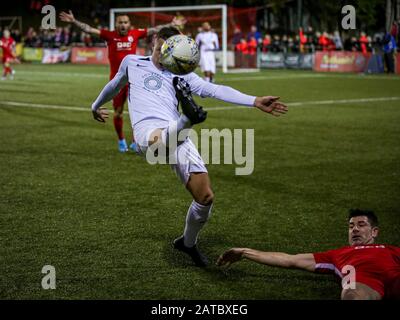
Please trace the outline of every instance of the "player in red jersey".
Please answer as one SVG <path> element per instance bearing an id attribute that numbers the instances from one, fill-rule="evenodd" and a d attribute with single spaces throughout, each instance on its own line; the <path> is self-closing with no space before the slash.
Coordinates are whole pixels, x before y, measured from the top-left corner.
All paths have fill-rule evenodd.
<path id="1" fill-rule="evenodd" d="M 278 252 L 265 252 L 244 248 L 234 248 L 227 251 L 218 258 L 217 266 L 229 265 L 244 258 L 266 265 L 285 268 L 294 268 L 319 273 L 333 273 L 342 279 L 342 286 L 341 299 L 346 300 L 365 300 L 400 299 L 400 247 L 383 244 L 374 244 L 378 234 L 378 219 L 372 211 L 356 210 L 350 210 L 348 239 L 350 245 L 342 248 L 319 253 L 309 253 L 292 255 Z"/>
<path id="2" fill-rule="evenodd" d="M 16 43 L 14 39 L 10 36 L 10 32 L 6 29 L 3 33 L 3 37 L 0 40 L 0 47 L 2 48 L 3 54 L 2 58 L 3 70 L 2 80 L 6 80 L 8 75 L 10 76 L 10 79 L 13 79 L 14 71 L 11 66 L 11 62 L 15 61 L 16 59 L 15 49 Z"/>
<path id="3" fill-rule="evenodd" d="M 155 34 L 164 27 L 181 26 L 186 23 L 185 18 L 174 18 L 171 23 L 150 28 L 144 29 L 132 29 L 129 16 L 125 14 L 117 15 L 115 26 L 115 31 L 94 28 L 75 19 L 73 14 L 70 10 L 69 13 L 63 12 L 60 13 L 60 19 L 65 22 L 72 23 L 85 32 L 97 35 L 107 42 L 110 65 L 110 80 L 114 78 L 124 57 L 130 54 L 136 54 L 136 49 L 139 39 Z M 123 108 L 127 97 L 128 89 L 127 84 L 113 100 L 114 114 L 114 126 L 118 136 L 119 141 L 118 143 L 120 152 L 125 152 L 129 150 L 123 133 Z M 132 138 L 131 150 L 135 150 L 136 146 Z"/>

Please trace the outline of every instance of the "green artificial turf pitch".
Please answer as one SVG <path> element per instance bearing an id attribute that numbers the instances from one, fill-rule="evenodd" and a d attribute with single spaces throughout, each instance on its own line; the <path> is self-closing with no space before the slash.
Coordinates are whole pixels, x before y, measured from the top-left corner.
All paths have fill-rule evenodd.
<path id="1" fill-rule="evenodd" d="M 244 261 L 222 270 L 213 265 L 205 269 L 195 268 L 187 257 L 172 250 L 171 241 L 181 234 L 191 197 L 167 165 L 150 165 L 133 153 L 119 154 L 111 120 L 105 125 L 92 120 L 90 105 L 108 79 L 108 67 L 65 65 L 48 66 L 36 65 L 18 65 L 15 81 L 0 81 L 0 298 L 5 299 L 339 299 L 340 288 L 333 277 L 267 267 Z M 228 104 L 212 99 L 200 100 L 209 112 L 208 120 L 197 128 L 255 128 L 255 169 L 251 176 L 235 176 L 236 165 L 209 165 L 208 169 L 215 194 L 215 201 L 212 217 L 201 234 L 199 246 L 214 262 L 223 251 L 231 247 L 250 247 L 262 250 L 296 253 L 321 251 L 347 245 L 347 212 L 349 208 L 358 207 L 376 210 L 381 222 L 380 242 L 400 245 L 399 177 L 400 173 L 400 78 L 386 75 L 324 74 L 302 71 L 267 71 L 258 73 L 217 75 L 217 81 L 254 95 L 280 95 L 283 102 L 295 103 L 285 117 L 275 118 L 256 110 L 242 108 L 217 110 L 211 108 Z M 57 290 L 41 289 L 42 267 L 48 264 L 56 268 Z M 88 112 L 60 109 L 56 106 L 86 107 Z M 126 113 L 124 130 L 130 138 L 129 119 Z M 327 103 L 313 103 L 330 99 Z M 56 108 L 42 108 L 45 104 Z"/>

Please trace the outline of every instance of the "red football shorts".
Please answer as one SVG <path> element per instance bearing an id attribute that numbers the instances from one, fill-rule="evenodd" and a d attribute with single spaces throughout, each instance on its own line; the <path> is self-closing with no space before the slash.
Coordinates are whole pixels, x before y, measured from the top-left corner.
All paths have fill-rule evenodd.
<path id="1" fill-rule="evenodd" d="M 14 58 L 12 57 L 7 56 L 3 56 L 2 59 L 2 63 L 4 64 L 13 62 Z"/>
<path id="2" fill-rule="evenodd" d="M 113 99 L 113 105 L 114 109 L 118 108 L 123 106 L 127 98 L 128 92 L 128 84 L 124 86 L 120 91 Z"/>
<path id="3" fill-rule="evenodd" d="M 116 109 L 123 106 L 125 104 L 128 94 L 128 83 L 127 85 L 123 87 L 120 91 L 113 99 L 113 105 L 114 109 Z M 110 76 L 110 80 L 112 80 L 118 70 L 114 71 L 115 70 L 111 70 Z"/>

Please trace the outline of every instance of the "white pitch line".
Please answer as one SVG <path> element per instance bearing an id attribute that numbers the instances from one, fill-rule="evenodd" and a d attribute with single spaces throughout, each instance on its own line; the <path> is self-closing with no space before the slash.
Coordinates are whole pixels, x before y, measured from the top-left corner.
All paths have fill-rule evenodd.
<path id="1" fill-rule="evenodd" d="M 369 80 L 400 80 L 400 77 L 396 76 L 378 75 L 354 74 L 337 74 L 325 73 L 303 74 L 297 74 L 293 73 L 289 74 L 283 74 L 265 75 L 255 75 L 239 77 L 233 77 L 225 78 L 223 77 L 218 79 L 220 83 L 242 81 L 251 81 L 274 80 L 298 79 L 311 78 L 309 79 L 318 78 L 336 78 L 338 77 L 346 79 Z M 54 77 L 64 76 L 67 77 L 83 77 L 103 79 L 108 80 L 109 73 L 99 74 L 100 73 L 75 72 L 59 72 L 37 71 L 18 70 L 17 74 L 37 76 Z"/>
<path id="2" fill-rule="evenodd" d="M 67 77 L 80 77 L 99 78 L 103 78 L 108 80 L 108 74 L 89 73 L 85 72 L 86 73 L 72 72 L 56 72 L 36 71 L 31 71 L 17 70 L 17 74 L 39 76 L 54 77 L 66 76 Z"/>
<path id="3" fill-rule="evenodd" d="M 245 81 L 252 80 L 256 81 L 263 80 L 273 80 L 286 79 L 309 78 L 315 78 L 328 77 L 324 74 L 290 74 L 288 75 L 273 75 L 265 76 L 259 75 L 239 77 L 230 77 L 225 79 L 223 78 L 220 79 L 220 82 L 241 81 Z M 37 72 L 30 71 L 26 71 L 20 70 L 22 71 L 18 71 L 18 74 L 35 76 L 58 77 L 62 76 L 69 77 L 80 77 L 99 78 L 108 79 L 108 74 L 87 73 L 67 72 L 57 72 L 35 71 Z"/>
<path id="4" fill-rule="evenodd" d="M 294 102 L 284 103 L 288 106 L 295 106 L 316 105 L 329 105 L 336 104 L 359 103 L 364 103 L 384 101 L 393 101 L 400 100 L 400 97 L 379 97 L 377 98 L 368 98 L 350 99 L 330 100 L 310 101 L 298 102 Z M 250 108 L 246 106 L 216 106 L 218 107 L 213 107 L 206 109 L 209 110 L 217 110 L 215 111 L 224 110 L 231 110 L 241 108 Z"/>
<path id="5" fill-rule="evenodd" d="M 314 78 L 319 78 L 326 77 L 326 75 L 320 74 L 308 74 L 296 75 L 292 74 L 294 75 L 279 75 L 263 76 L 257 75 L 251 76 L 235 77 L 231 77 L 224 79 L 220 79 L 221 84 L 222 83 L 226 82 L 243 81 L 248 81 L 269 80 L 280 80 L 293 79 Z"/>
<path id="6" fill-rule="evenodd" d="M 22 107 L 34 108 L 47 109 L 66 110 L 75 111 L 86 111 L 86 112 L 90 111 L 90 108 L 86 108 L 69 106 L 56 105 L 38 104 L 26 103 L 22 102 L 8 101 L 0 101 L 0 108 L 3 104 L 3 106 Z"/>
<path id="7" fill-rule="evenodd" d="M 400 97 L 378 97 L 376 98 L 367 98 L 349 99 L 327 100 L 312 101 L 292 102 L 286 103 L 289 107 L 292 106 L 325 105 L 341 104 L 354 103 L 366 103 L 384 101 L 396 101 L 400 100 Z M 79 107 L 58 105 L 36 104 L 24 102 L 8 101 L 0 101 L 0 107 L 23 107 L 45 109 L 65 110 L 72 111 L 89 112 L 91 111 L 90 107 L 85 108 Z M 252 109 L 247 106 L 217 106 L 207 108 L 207 111 L 219 111 L 223 110 L 246 109 Z"/>

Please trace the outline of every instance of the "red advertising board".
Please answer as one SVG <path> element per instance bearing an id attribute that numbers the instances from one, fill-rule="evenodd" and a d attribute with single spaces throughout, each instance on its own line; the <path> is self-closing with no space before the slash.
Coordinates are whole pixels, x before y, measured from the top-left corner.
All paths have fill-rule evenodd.
<path id="1" fill-rule="evenodd" d="M 360 52 L 356 52 L 334 51 L 328 52 L 316 51 L 315 57 L 314 70 L 322 72 L 363 72 L 367 66 L 371 53 L 364 54 Z"/>
<path id="2" fill-rule="evenodd" d="M 108 49 L 103 47 L 100 48 L 96 47 L 73 47 L 71 55 L 71 62 L 78 64 L 109 64 L 108 57 Z M 145 55 L 145 48 L 137 48 L 136 54 L 141 55 Z"/>
<path id="3" fill-rule="evenodd" d="M 400 74 L 400 54 L 398 53 L 397 52 L 396 59 L 396 73 L 399 74 Z"/>
<path id="4" fill-rule="evenodd" d="M 72 63 L 83 64 L 108 64 L 108 55 L 107 48 L 84 47 L 73 47 L 72 49 L 71 60 Z"/>

